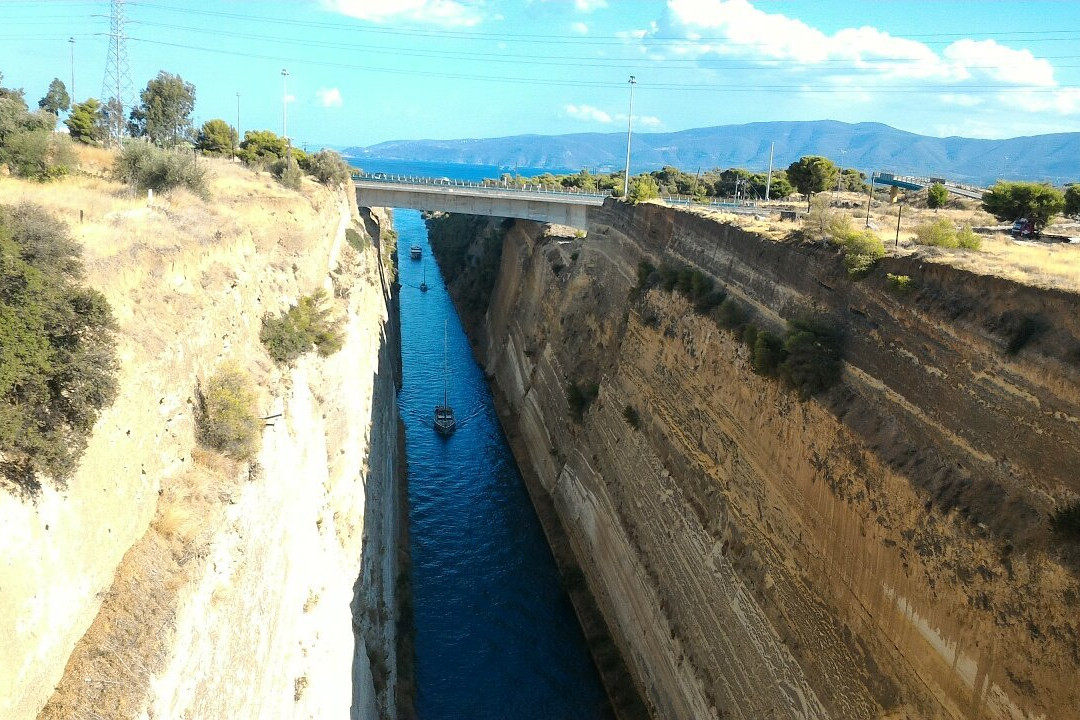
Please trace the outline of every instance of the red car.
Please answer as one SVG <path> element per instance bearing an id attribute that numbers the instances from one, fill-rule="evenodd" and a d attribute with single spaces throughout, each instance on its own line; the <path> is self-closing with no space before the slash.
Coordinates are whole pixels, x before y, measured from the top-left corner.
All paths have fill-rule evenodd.
<path id="1" fill-rule="evenodd" d="M 1025 218 L 1017 219 L 1010 230 L 1011 235 L 1019 237 L 1029 237 L 1037 234 L 1035 228 L 1034 222 Z"/>

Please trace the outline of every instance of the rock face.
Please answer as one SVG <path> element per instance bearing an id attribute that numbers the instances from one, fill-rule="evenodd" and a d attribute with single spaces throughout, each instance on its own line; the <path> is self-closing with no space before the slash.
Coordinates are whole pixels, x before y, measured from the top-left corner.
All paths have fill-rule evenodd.
<path id="1" fill-rule="evenodd" d="M 388 216 L 357 216 L 350 195 L 306 182 L 298 193 L 226 163 L 213 164 L 213 202 L 181 196 L 167 204 L 122 198 L 115 184 L 81 177 L 66 181 L 59 202 L 87 208 L 86 222 L 72 231 L 84 247 L 88 283 L 104 291 L 117 318 L 120 395 L 102 415 L 75 475 L 64 489 L 47 485 L 34 503 L 0 491 L 0 718 L 329 717 L 386 718 L 399 716 L 397 626 L 405 512 L 396 395 L 399 367 L 391 246 L 379 239 Z M 240 366 L 253 380 L 267 424 L 257 462 L 249 468 L 194 446 L 193 398 L 196 383 L 227 362 Z M 326 288 L 344 322 L 344 347 L 330 358 L 307 356 L 290 368 L 275 367 L 259 342 L 260 320 L 318 288 Z M 355 249 L 345 242 L 350 224 L 369 231 Z M 43 190 L 10 187 L 5 192 L 49 202 Z M 53 210 L 71 218 L 67 205 Z"/>
<path id="2" fill-rule="evenodd" d="M 1075 542 L 1050 531 L 1050 515 L 1080 494 L 1080 322 L 1076 295 L 1040 290 L 911 258 L 886 258 L 863 280 L 851 281 L 833 249 L 767 240 L 731 225 L 670 208 L 609 202 L 595 215 L 586 239 L 552 238 L 536 225 L 519 222 L 505 234 L 498 276 L 485 317 L 471 328 L 474 348 L 491 377 L 522 473 L 556 508 L 560 527 L 642 696 L 654 718 L 1057 718 L 1074 716 L 1080 706 L 1080 587 Z M 755 326 L 782 334 L 786 321 L 810 310 L 844 332 L 843 369 L 838 385 L 804 400 L 779 380 L 754 373 L 748 346 L 678 295 L 653 288 L 631 298 L 641 260 L 700 269 L 747 309 Z M 577 421 L 568 403 L 567 384 L 599 390 Z M 890 286 L 885 273 L 910 276 L 909 291 Z"/>

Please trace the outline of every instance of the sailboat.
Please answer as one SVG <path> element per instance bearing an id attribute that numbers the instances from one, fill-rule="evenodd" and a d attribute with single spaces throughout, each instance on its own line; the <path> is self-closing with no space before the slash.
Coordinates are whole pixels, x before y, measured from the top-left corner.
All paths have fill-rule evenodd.
<path id="1" fill-rule="evenodd" d="M 444 386 L 444 391 L 443 404 L 435 406 L 435 411 L 434 426 L 436 431 L 441 434 L 447 436 L 452 434 L 456 429 L 456 422 L 453 409 L 448 402 L 448 372 L 447 349 L 447 321 L 444 321 L 444 370 L 443 374 Z"/>
<path id="2" fill-rule="evenodd" d="M 424 274 L 423 275 L 423 279 L 419 287 L 422 292 L 426 292 L 428 290 L 428 286 L 426 282 L 426 262 L 423 267 Z"/>

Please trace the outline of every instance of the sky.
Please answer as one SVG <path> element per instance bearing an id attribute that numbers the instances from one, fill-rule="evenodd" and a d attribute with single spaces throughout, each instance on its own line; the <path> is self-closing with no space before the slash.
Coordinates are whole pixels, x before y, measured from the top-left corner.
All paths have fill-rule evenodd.
<path id="1" fill-rule="evenodd" d="M 286 130 L 296 143 L 312 147 L 366 145 L 388 140 L 478 138 L 534 133 L 625 132 L 632 91 L 634 132 L 661 132 L 755 121 L 832 119 L 848 122 L 876 121 L 923 135 L 989 138 L 1080 131 L 1080 3 L 1073 0 L 894 0 L 289 0 L 127 0 L 123 4 L 132 101 L 159 70 L 177 74 L 196 86 L 195 124 L 218 117 L 245 129 Z M 75 86 L 75 98 L 102 97 L 110 40 L 109 0 L 0 0 L 0 69 L 5 87 L 23 87 L 32 105 L 55 77 Z"/>

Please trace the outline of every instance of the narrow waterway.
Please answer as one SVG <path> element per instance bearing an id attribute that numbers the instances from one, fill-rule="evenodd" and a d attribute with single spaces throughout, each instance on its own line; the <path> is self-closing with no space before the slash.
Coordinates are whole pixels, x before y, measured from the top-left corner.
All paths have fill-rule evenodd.
<path id="1" fill-rule="evenodd" d="M 406 450 L 409 472 L 410 529 L 416 633 L 417 712 L 420 720 L 542 720 L 588 720 L 613 717 L 539 523 L 497 419 L 482 371 L 476 364 L 431 253 L 424 224 L 417 211 L 396 210 L 394 222 L 399 234 L 403 384 L 398 401 L 406 429 Z M 447 326 L 450 400 L 460 424 L 453 436 L 444 439 L 432 429 L 433 411 L 443 394 L 444 320 Z M 423 249 L 422 261 L 409 259 L 409 247 L 415 243 Z M 426 272 L 427 292 L 419 291 Z"/>

